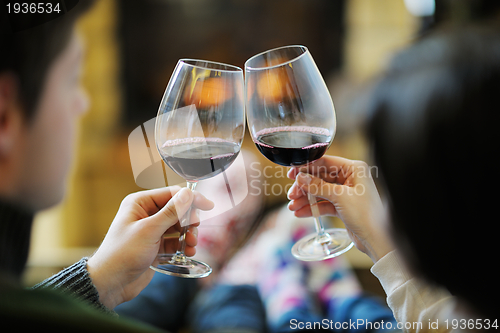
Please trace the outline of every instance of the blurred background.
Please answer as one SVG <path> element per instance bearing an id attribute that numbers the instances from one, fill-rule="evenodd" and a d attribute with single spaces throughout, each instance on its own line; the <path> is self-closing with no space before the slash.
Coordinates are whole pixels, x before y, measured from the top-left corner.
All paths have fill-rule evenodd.
<path id="1" fill-rule="evenodd" d="M 127 138 L 133 129 L 155 116 L 164 91 L 178 58 L 198 58 L 228 63 L 242 67 L 250 56 L 268 49 L 291 44 L 301 44 L 309 48 L 330 90 L 336 107 L 338 126 L 336 138 L 328 153 L 354 159 L 369 160 L 368 144 L 363 139 L 364 104 L 372 82 L 383 69 L 393 53 L 433 30 L 448 25 L 454 25 L 497 16 L 498 1 L 436 0 L 137 0 L 100 0 L 81 21 L 78 28 L 87 45 L 84 84 L 92 101 L 90 111 L 82 118 L 70 185 L 63 204 L 37 215 L 34 226 L 31 251 L 24 282 L 29 285 L 41 280 L 93 252 L 99 246 L 123 198 L 129 193 L 141 190 L 135 183 L 130 162 Z M 244 146 L 261 158 L 261 162 L 282 176 L 270 181 L 284 185 L 289 182 L 285 177 L 286 173 L 260 155 L 247 135 Z M 352 250 L 346 255 L 361 276 L 368 271 L 371 261 L 357 250 Z M 287 202 L 285 192 L 265 197 L 268 208 Z"/>

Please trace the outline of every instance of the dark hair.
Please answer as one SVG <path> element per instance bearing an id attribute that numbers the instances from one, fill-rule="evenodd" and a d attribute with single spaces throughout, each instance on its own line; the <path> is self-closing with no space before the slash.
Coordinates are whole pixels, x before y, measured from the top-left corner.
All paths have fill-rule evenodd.
<path id="1" fill-rule="evenodd" d="M 381 172 L 391 204 L 391 223 L 394 239 L 411 269 L 430 281 L 446 287 L 481 315 L 498 317 L 498 301 L 500 297 L 494 257 L 498 250 L 497 219 L 499 180 L 496 161 L 500 139 L 500 34 L 497 28 L 468 27 L 453 31 L 440 32 L 428 37 L 398 54 L 374 89 L 370 110 L 373 116 L 369 125 L 370 138 L 373 143 L 376 162 Z"/>
<path id="2" fill-rule="evenodd" d="M 19 100 L 28 119 L 32 117 L 35 111 L 48 69 L 55 59 L 64 49 L 68 45 L 72 32 L 72 28 L 77 18 L 94 3 L 90 0 L 80 0 L 73 8 L 64 14 L 48 22 L 34 26 L 39 18 L 38 14 L 17 14 L 18 24 L 24 27 L 33 26 L 17 32 L 7 31 L 13 29 L 5 29 L 0 31 L 0 73 L 5 72 L 13 73 L 17 77 L 19 85 Z"/>

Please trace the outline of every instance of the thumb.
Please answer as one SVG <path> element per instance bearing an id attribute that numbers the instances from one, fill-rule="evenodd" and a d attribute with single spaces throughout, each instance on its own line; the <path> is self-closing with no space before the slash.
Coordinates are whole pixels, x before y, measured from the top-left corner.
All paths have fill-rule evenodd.
<path id="1" fill-rule="evenodd" d="M 306 173 L 300 172 L 296 178 L 297 182 L 299 186 L 304 192 L 309 193 L 313 195 L 327 200 L 334 204 L 338 201 L 339 197 L 344 191 L 344 186 L 339 184 L 331 183 L 326 182 L 319 178 Z"/>
<path id="2" fill-rule="evenodd" d="M 184 215 L 188 210 L 191 206 L 194 198 L 193 192 L 187 188 L 183 188 L 178 192 L 168 201 L 166 205 L 161 208 L 157 213 L 147 218 L 150 227 L 154 227 L 159 235 L 161 235 L 169 228 L 177 223 Z"/>

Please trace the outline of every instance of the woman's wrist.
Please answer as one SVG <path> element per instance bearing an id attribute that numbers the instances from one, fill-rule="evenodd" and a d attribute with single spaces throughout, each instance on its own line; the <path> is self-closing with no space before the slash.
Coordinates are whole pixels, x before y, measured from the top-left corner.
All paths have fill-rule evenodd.
<path id="1" fill-rule="evenodd" d="M 363 242 L 366 250 L 365 252 L 371 259 L 375 263 L 383 257 L 390 252 L 394 250 L 394 246 L 392 242 L 388 236 L 384 231 L 376 230 L 372 230 L 369 237 L 365 238 Z"/>
<path id="2" fill-rule="evenodd" d="M 388 246 L 385 244 L 378 244 L 374 245 L 370 244 L 366 244 L 365 246 L 367 250 L 366 254 L 370 257 L 373 262 L 374 263 L 375 263 L 383 257 L 394 249 L 392 246 Z"/>

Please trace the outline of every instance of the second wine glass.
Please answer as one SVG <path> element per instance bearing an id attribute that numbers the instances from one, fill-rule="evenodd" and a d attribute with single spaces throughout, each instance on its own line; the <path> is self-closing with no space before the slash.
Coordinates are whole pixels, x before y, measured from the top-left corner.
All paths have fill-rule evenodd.
<path id="1" fill-rule="evenodd" d="M 261 53 L 250 58 L 245 64 L 246 105 L 249 130 L 253 140 L 260 152 L 272 162 L 285 166 L 302 166 L 321 158 L 332 142 L 336 129 L 335 109 L 328 89 L 308 49 L 303 46 L 286 46 Z M 316 232 L 301 239 L 292 248 L 292 254 L 298 259 L 306 261 L 322 260 L 337 256 L 349 250 L 353 245 L 345 229 L 337 228 L 325 229 L 321 220 L 315 196 L 308 194 L 311 210 L 314 217 Z"/>
<path id="2" fill-rule="evenodd" d="M 230 65 L 202 60 L 181 59 L 177 64 L 167 87 L 160 105 L 155 127 L 155 139 L 157 148 L 164 162 L 176 173 L 187 181 L 187 187 L 193 191 L 199 181 L 215 176 L 228 168 L 238 155 L 244 135 L 245 119 L 243 96 L 243 72 L 241 68 Z M 206 263 L 188 258 L 184 255 L 186 233 L 190 223 L 190 209 L 180 220 L 181 228 L 178 248 L 175 254 L 160 253 L 151 268 L 165 274 L 190 278 L 205 277 L 211 273 L 211 268 Z"/>

